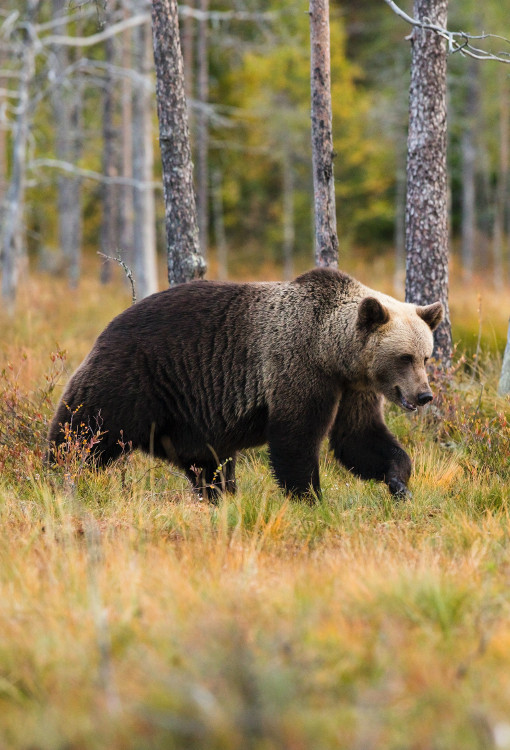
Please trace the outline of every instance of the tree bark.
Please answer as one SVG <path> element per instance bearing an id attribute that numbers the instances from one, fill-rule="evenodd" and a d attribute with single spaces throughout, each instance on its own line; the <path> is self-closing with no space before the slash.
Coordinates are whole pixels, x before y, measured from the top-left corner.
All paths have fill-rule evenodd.
<path id="1" fill-rule="evenodd" d="M 132 116 L 132 151 L 133 157 L 132 168 L 133 178 L 139 182 L 133 191 L 134 231 L 133 237 L 134 267 L 137 295 L 139 299 L 156 292 L 158 288 L 157 277 L 155 222 L 155 207 L 153 181 L 153 169 L 154 163 L 152 133 L 152 109 L 148 74 L 150 67 L 150 33 L 147 25 L 139 25 L 133 31 L 133 44 L 135 68 L 143 75 L 136 87 L 133 99 Z"/>
<path id="2" fill-rule="evenodd" d="M 133 211 L 133 191 L 130 185 L 119 185 L 118 197 L 119 195 L 118 216 L 119 225 L 118 232 L 122 256 L 129 267 L 133 267 L 134 260 L 133 237 L 134 232 Z M 122 94 L 121 107 L 122 116 L 121 121 L 121 136 L 120 171 L 123 177 L 132 179 L 132 82 L 128 76 L 123 76 L 121 87 Z M 132 69 L 131 51 L 132 47 L 131 34 L 130 30 L 125 30 L 122 36 L 121 47 L 122 66 L 127 70 Z M 130 16 L 129 0 L 123 0 L 123 14 L 124 20 Z"/>
<path id="3" fill-rule="evenodd" d="M 81 212 L 81 177 L 58 174 L 57 181 L 58 236 L 59 249 L 64 258 L 70 286 L 75 288 L 79 281 L 81 266 L 82 219 Z M 81 88 L 75 81 L 61 80 L 53 92 L 52 102 L 55 124 L 55 150 L 57 159 L 72 164 L 78 164 L 81 151 Z M 69 51 L 64 45 L 54 45 L 53 56 L 57 67 L 56 74 L 61 77 L 69 63 Z M 53 0 L 53 16 L 66 15 L 68 11 L 65 0 Z M 67 30 L 65 24 L 61 31 Z"/>
<path id="4" fill-rule="evenodd" d="M 25 192 L 27 145 L 29 133 L 29 88 L 35 73 L 35 41 L 31 27 L 38 5 L 37 1 L 31 0 L 27 5 L 21 53 L 22 59 L 18 90 L 17 113 L 12 130 L 11 172 L 2 215 L 1 243 L 0 252 L 2 263 L 2 277 L 1 292 L 7 312 L 13 315 L 18 282 L 18 269 L 22 248 L 22 235 Z"/>
<path id="5" fill-rule="evenodd" d="M 209 148 L 209 127 L 207 109 L 209 94 L 208 36 L 208 21 L 206 16 L 209 6 L 209 0 L 200 0 L 200 9 L 204 16 L 199 20 L 197 53 L 198 57 L 198 91 L 197 89 L 199 107 L 196 120 L 196 128 L 197 140 L 196 144 L 197 166 L 197 210 L 200 246 L 203 257 L 207 257 L 209 214 L 208 208 L 209 192 L 208 152 Z"/>
<path id="6" fill-rule="evenodd" d="M 412 56 L 409 117 L 407 169 L 406 226 L 406 301 L 424 306 L 439 299 L 445 308 L 445 318 L 435 333 L 434 355 L 444 368 L 450 366 L 452 351 L 452 341 L 448 302 L 448 216 L 446 154 L 446 50 L 444 40 L 432 31 L 416 27 L 412 31 Z M 447 0 L 414 0 L 414 18 L 445 27 L 447 20 Z"/>
<path id="7" fill-rule="evenodd" d="M 332 119 L 330 73 L 329 4 L 328 0 L 310 0 L 309 12 L 310 18 L 311 60 L 311 108 L 312 130 L 312 153 L 314 192 L 315 238 L 315 257 L 317 266 L 338 268 L 338 239 L 337 235 L 333 163 L 334 157 L 332 133 Z"/>
<path id="8" fill-rule="evenodd" d="M 6 130 L 3 124 L 0 128 L 0 226 L 2 223 L 2 214 L 4 198 L 6 192 L 7 182 L 7 145 Z M 0 46 L 0 68 L 3 67 L 6 56 L 5 52 Z M 4 94 L 0 89 L 0 111 L 4 111 Z M 1 247 L 0 249 L 0 261 L 1 259 Z"/>
<path id="9" fill-rule="evenodd" d="M 152 0 L 153 43 L 157 82 L 157 98 L 165 203 L 165 218 L 167 238 L 168 276 L 170 285 L 202 277 L 206 269 L 205 261 L 200 251 L 195 198 L 193 189 L 192 168 L 186 100 L 184 90 L 183 63 L 179 39 L 178 16 L 176 0 Z"/>
<path id="10" fill-rule="evenodd" d="M 102 129 L 103 133 L 102 172 L 108 177 L 114 177 L 116 173 L 116 155 L 115 148 L 116 134 L 114 126 L 114 92 L 113 79 L 109 68 L 106 68 L 104 81 Z M 102 254 L 109 256 L 115 256 L 117 251 L 117 218 L 116 214 L 118 204 L 116 196 L 119 187 L 106 181 L 101 187 L 102 199 L 102 214 L 100 232 L 100 243 Z M 110 38 L 105 41 L 105 62 L 111 65 L 114 61 L 114 39 Z M 111 279 L 112 267 L 110 262 L 106 261 L 102 264 L 100 277 L 101 283 L 108 283 Z M 107 18 L 111 15 L 107 9 Z"/>

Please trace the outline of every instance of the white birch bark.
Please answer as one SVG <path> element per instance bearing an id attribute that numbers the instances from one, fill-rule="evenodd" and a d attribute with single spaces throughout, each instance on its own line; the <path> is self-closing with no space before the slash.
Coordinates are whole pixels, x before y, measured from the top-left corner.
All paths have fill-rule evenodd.
<path id="1" fill-rule="evenodd" d="M 144 80 L 134 87 L 132 114 L 132 143 L 133 159 L 132 166 L 133 178 L 141 184 L 134 188 L 133 197 L 134 227 L 133 241 L 134 251 L 134 267 L 137 295 L 139 299 L 153 293 L 158 290 L 157 275 L 154 191 L 153 186 L 153 168 L 154 164 L 152 122 L 152 105 L 151 94 L 152 84 L 148 74 L 151 68 L 150 28 L 148 24 L 137 26 L 133 31 L 133 42 L 135 66 L 144 76 Z"/>
<path id="2" fill-rule="evenodd" d="M 19 264 L 22 252 L 22 235 L 24 219 L 24 203 L 27 151 L 27 144 L 29 133 L 29 88 L 35 72 L 35 49 L 31 26 L 32 18 L 37 8 L 37 2 L 32 1 L 27 5 L 26 26 L 22 48 L 22 66 L 20 72 L 18 92 L 17 113 L 12 130 L 12 139 L 11 172 L 3 208 L 0 252 L 2 263 L 2 277 L 1 292 L 5 307 L 9 314 L 13 314 L 18 283 Z"/>

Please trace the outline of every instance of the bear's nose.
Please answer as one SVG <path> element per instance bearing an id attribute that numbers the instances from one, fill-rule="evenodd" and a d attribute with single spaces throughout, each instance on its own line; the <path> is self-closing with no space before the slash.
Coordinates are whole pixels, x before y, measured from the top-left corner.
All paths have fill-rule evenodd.
<path id="1" fill-rule="evenodd" d="M 417 397 L 417 401 L 418 405 L 422 406 L 428 403 L 433 400 L 433 396 L 432 392 L 428 391 L 427 391 L 420 393 Z"/>

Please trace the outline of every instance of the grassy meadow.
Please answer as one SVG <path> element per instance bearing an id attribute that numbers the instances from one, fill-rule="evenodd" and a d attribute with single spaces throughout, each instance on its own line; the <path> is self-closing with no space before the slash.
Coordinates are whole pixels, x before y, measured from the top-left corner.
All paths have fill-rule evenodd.
<path id="1" fill-rule="evenodd" d="M 335 464 L 324 448 L 321 466 L 323 500 L 313 507 L 286 499 L 271 478 L 265 449 L 247 452 L 239 459 L 239 494 L 212 507 L 194 497 L 180 473 L 139 454 L 129 456 L 102 474 L 86 467 L 77 454 L 59 469 L 48 470 L 43 463 L 47 425 L 65 382 L 108 320 L 130 303 L 130 292 L 118 273 L 116 284 L 104 289 L 90 275 L 70 294 L 64 281 L 36 275 L 20 291 L 16 319 L 0 318 L 0 746 L 1 750 L 148 750 L 152 748 L 222 750 L 468 750 L 510 747 L 510 400 L 496 395 L 508 315 L 508 294 L 478 285 L 453 284 L 451 310 L 457 349 L 453 371 L 435 378 L 436 402 L 417 416 L 388 407 L 388 422 L 413 457 L 412 501 L 394 502 L 382 484 L 361 482 Z M 391 293 L 391 278 L 365 274 L 362 280 Z"/>

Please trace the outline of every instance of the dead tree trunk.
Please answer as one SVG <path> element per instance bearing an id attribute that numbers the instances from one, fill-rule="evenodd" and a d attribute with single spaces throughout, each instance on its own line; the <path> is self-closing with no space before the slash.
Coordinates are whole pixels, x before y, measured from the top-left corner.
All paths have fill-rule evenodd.
<path id="1" fill-rule="evenodd" d="M 184 88 L 183 63 L 179 38 L 177 0 L 152 0 L 153 43 L 157 82 L 157 97 L 164 190 L 167 242 L 168 276 L 170 285 L 202 277 L 206 269 L 205 261 L 200 251 L 197 218 L 192 176 L 192 169 L 187 110 Z"/>
<path id="2" fill-rule="evenodd" d="M 452 352 L 452 342 L 448 303 L 448 219 L 446 153 L 446 49 L 444 40 L 432 31 L 414 26 L 412 34 L 412 57 L 409 114 L 406 215 L 406 301 L 424 305 L 440 300 L 445 307 L 445 318 L 435 333 L 434 355 L 444 368 L 450 364 Z M 416 19 L 446 27 L 447 15 L 447 0 L 414 0 L 414 15 Z"/>
<path id="3" fill-rule="evenodd" d="M 314 186 L 315 241 L 315 251 L 316 265 L 336 268 L 338 264 L 338 248 L 333 167 L 334 156 L 332 134 L 332 121 L 330 73 L 329 0 L 310 0 L 309 12 L 310 18 L 311 53 L 311 99 L 313 176 Z"/>

